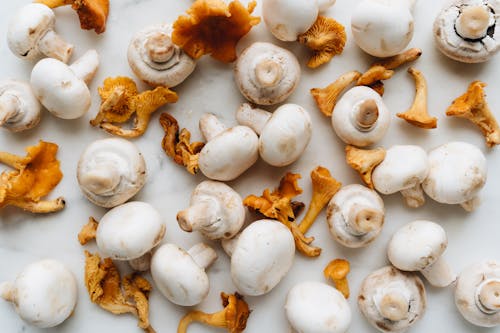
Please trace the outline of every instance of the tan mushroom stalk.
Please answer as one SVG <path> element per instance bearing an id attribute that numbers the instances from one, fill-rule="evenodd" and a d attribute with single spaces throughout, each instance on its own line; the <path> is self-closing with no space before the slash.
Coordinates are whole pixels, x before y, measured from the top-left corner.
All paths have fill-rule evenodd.
<path id="1" fill-rule="evenodd" d="M 422 50 L 419 48 L 411 48 L 403 52 L 394 56 L 382 59 L 374 63 L 372 66 L 382 66 L 389 70 L 393 70 L 406 64 L 414 61 L 418 59 L 422 54 Z"/>
<path id="2" fill-rule="evenodd" d="M 349 282 L 348 284 L 347 276 L 350 271 L 350 264 L 347 260 L 341 259 L 334 259 L 326 266 L 323 272 L 326 279 L 328 279 L 332 281 L 336 289 L 340 291 L 345 298 L 348 299 L 350 295 Z"/>
<path id="3" fill-rule="evenodd" d="M 353 146 L 347 145 L 345 149 L 346 155 L 346 161 L 348 165 L 359 173 L 361 178 L 366 185 L 372 189 L 374 188 L 372 180 L 372 175 L 373 171 L 385 158 L 386 154 L 386 150 L 383 148 L 378 148 L 370 150 L 366 149 L 359 149 Z"/>
<path id="4" fill-rule="evenodd" d="M 41 117 L 41 106 L 29 84 L 15 80 L 5 80 L 0 82 L 0 126 L 5 128 L 12 132 L 18 132 L 30 129 L 38 125 Z"/>
<path id="5" fill-rule="evenodd" d="M 387 80 L 391 78 L 395 74 L 394 70 L 387 69 L 387 68 L 381 65 L 376 65 L 369 68 L 357 81 L 356 85 L 361 86 L 369 86 L 373 88 L 372 86 L 378 82 L 383 80 Z M 378 91 L 380 95 L 384 94 Z"/>

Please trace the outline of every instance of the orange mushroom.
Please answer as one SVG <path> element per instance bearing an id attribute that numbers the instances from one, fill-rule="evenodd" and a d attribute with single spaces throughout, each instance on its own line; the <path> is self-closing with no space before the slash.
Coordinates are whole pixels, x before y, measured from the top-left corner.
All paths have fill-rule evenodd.
<path id="1" fill-rule="evenodd" d="M 325 278 L 331 279 L 334 284 L 335 288 L 343 294 L 346 299 L 349 298 L 350 293 L 348 281 L 347 276 L 350 271 L 350 265 L 348 261 L 343 259 L 335 259 L 328 264 L 325 268 L 324 273 Z"/>
<path id="2" fill-rule="evenodd" d="M 372 189 L 374 188 L 372 180 L 372 174 L 375 167 L 379 165 L 385 159 L 386 153 L 385 149 L 380 147 L 375 149 L 370 150 L 364 149 L 360 149 L 353 146 L 348 145 L 345 149 L 346 155 L 346 160 L 347 164 L 359 173 L 364 183 Z"/>
<path id="3" fill-rule="evenodd" d="M 83 245 L 87 244 L 87 243 L 96 238 L 96 234 L 98 225 L 98 222 L 92 217 L 90 217 L 88 223 L 84 225 L 78 235 L 78 239 L 80 244 Z"/>

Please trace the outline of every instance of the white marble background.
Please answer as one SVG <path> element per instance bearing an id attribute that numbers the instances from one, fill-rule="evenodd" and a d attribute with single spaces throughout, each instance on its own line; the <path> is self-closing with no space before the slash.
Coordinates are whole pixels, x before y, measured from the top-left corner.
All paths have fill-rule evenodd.
<path id="1" fill-rule="evenodd" d="M 388 147 L 394 144 L 418 144 L 428 149 L 451 140 L 462 140 L 475 144 L 485 152 L 489 162 L 489 179 L 482 193 L 483 204 L 476 212 L 468 214 L 459 207 L 449 207 L 429 201 L 423 208 L 412 210 L 405 207 L 399 195 L 384 197 L 387 213 L 383 232 L 375 242 L 365 249 L 352 250 L 344 248 L 333 241 L 328 232 L 324 214 L 320 215 L 315 226 L 308 232 L 324 250 L 320 258 L 310 260 L 298 254 L 290 274 L 270 293 L 262 298 L 247 297 L 252 311 L 246 332 L 290 332 L 283 309 L 286 293 L 296 283 L 307 280 L 324 281 L 321 270 L 332 258 L 343 257 L 350 259 L 352 269 L 349 277 L 352 293 L 349 301 L 354 316 L 349 332 L 361 333 L 375 331 L 361 316 L 356 306 L 356 295 L 362 279 L 372 271 L 387 264 L 385 249 L 388 239 L 399 226 L 416 219 L 429 219 L 441 223 L 448 233 L 449 244 L 446 256 L 455 270 L 460 271 L 468 264 L 487 258 L 500 259 L 500 223 L 498 215 L 500 198 L 500 153 L 495 149 L 488 150 L 479 131 L 465 120 L 445 118 L 444 111 L 453 99 L 465 91 L 469 82 L 476 79 L 487 82 L 488 101 L 494 113 L 500 118 L 500 94 L 496 93 L 500 87 L 500 56 L 484 65 L 465 65 L 450 61 L 433 47 L 432 22 L 440 7 L 440 1 L 419 1 L 416 7 L 416 33 L 411 45 L 424 49 L 423 57 L 415 64 L 428 78 L 430 112 L 439 118 L 438 129 L 427 131 L 416 128 L 395 117 L 388 134 L 380 144 Z M 52 257 L 60 260 L 70 267 L 79 281 L 79 301 L 73 316 L 57 328 L 46 330 L 29 327 L 18 318 L 10 304 L 0 301 L 0 332 L 140 332 L 132 315 L 114 316 L 90 302 L 83 283 L 84 255 L 76 235 L 89 216 L 99 218 L 106 212 L 87 201 L 80 192 L 76 179 L 76 166 L 80 153 L 94 139 L 109 137 L 106 133 L 90 126 L 88 122 L 97 112 L 99 101 L 97 88 L 107 76 L 132 75 L 126 60 L 126 49 L 133 34 L 147 25 L 172 21 L 190 6 L 191 0 L 112 0 L 107 30 L 103 35 L 81 30 L 75 13 L 68 8 L 57 9 L 57 30 L 65 38 L 76 45 L 74 60 L 90 48 L 96 48 L 101 56 L 101 66 L 92 84 L 93 105 L 89 113 L 81 119 L 70 121 L 58 119 L 45 112 L 40 126 L 28 132 L 15 135 L 0 129 L 0 150 L 24 154 L 23 148 L 37 143 L 39 139 L 58 143 L 64 178 L 52 193 L 53 197 L 64 195 L 68 206 L 60 213 L 36 217 L 11 207 L 0 211 L 0 281 L 12 279 L 27 264 L 38 259 Z M 192 176 L 167 158 L 160 147 L 163 134 L 157 120 L 162 111 L 172 112 L 182 126 L 191 130 L 195 139 L 201 138 L 196 124 L 202 112 L 212 112 L 220 116 L 227 125 L 235 124 L 234 113 L 243 99 L 233 83 L 231 66 L 204 58 L 188 81 L 175 89 L 181 98 L 177 104 L 165 107 L 156 113 L 146 134 L 135 141 L 145 156 L 148 168 L 148 183 L 135 199 L 149 202 L 160 211 L 167 223 L 166 241 L 188 247 L 201 240 L 199 235 L 182 232 L 175 221 L 176 213 L 187 205 L 191 191 L 204 176 Z M 344 53 L 318 70 L 309 70 L 303 65 L 303 78 L 298 88 L 288 101 L 300 104 L 309 110 L 313 121 L 314 132 L 311 144 L 300 161 L 287 168 L 276 169 L 259 162 L 248 172 L 230 184 L 243 196 L 277 185 L 281 176 L 288 170 L 302 173 L 304 193 L 298 198 L 308 203 L 311 193 L 309 173 L 315 166 L 322 165 L 330 169 L 333 175 L 346 184 L 360 181 L 357 175 L 344 162 L 344 145 L 333 133 L 329 121 L 318 112 L 309 93 L 309 89 L 326 85 L 348 70 L 365 70 L 372 61 L 355 46 L 348 30 L 348 43 Z M 454 306 L 452 288 L 436 289 L 426 285 L 428 294 L 428 310 L 423 318 L 410 332 L 500 332 L 500 329 L 479 329 L 464 321 Z M 13 78 L 28 80 L 33 64 L 20 60 L 9 52 L 5 38 L 10 14 L 30 0 L 12 1 L 0 0 L 0 78 Z M 234 292 L 229 271 L 229 261 L 217 245 L 219 259 L 208 271 L 212 286 L 209 296 L 198 308 L 208 312 L 221 310 L 219 292 Z M 189 309 L 172 305 L 156 291 L 151 296 L 151 322 L 158 332 L 175 332 L 178 321 Z M 387 84 L 384 98 L 393 114 L 406 110 L 413 100 L 414 80 L 401 70 Z M 262 23 L 239 43 L 239 50 L 258 40 L 274 42 L 292 50 L 305 65 L 307 53 L 299 44 L 283 44 L 274 39 Z M 340 0 L 328 13 L 348 27 L 352 9 L 358 1 Z M 221 331 L 192 324 L 189 333 Z M 248 213 L 249 221 L 257 218 Z"/>

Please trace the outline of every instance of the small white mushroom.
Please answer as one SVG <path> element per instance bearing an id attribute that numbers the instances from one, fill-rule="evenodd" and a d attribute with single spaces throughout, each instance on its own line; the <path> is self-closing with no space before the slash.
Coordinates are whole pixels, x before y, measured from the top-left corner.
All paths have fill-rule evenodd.
<path id="1" fill-rule="evenodd" d="M 158 86 L 175 87 L 184 81 L 194 70 L 196 66 L 196 62 L 179 47 L 174 44 L 171 39 L 172 27 L 167 24 L 150 26 L 137 33 L 133 38 L 128 49 L 128 62 L 135 75 L 147 84 L 154 86 Z"/>
<path id="2" fill-rule="evenodd" d="M 300 79 L 301 72 L 299 63 L 294 54 L 287 50 L 270 43 L 256 42 L 245 49 L 239 57 L 234 68 L 234 75 L 236 83 L 241 93 L 250 101 L 256 104 L 263 105 L 272 105 L 283 102 L 293 93 L 297 86 Z"/>
<path id="3" fill-rule="evenodd" d="M 487 327 L 494 327 L 500 325 L 500 263 L 493 260 L 489 260 L 474 264 L 464 269 L 457 279 L 455 290 L 455 302 L 458 309 L 465 319 L 476 326 Z"/>
<path id="4" fill-rule="evenodd" d="M 213 249 L 202 243 L 199 243 L 187 251 L 173 244 L 164 244 L 155 251 L 151 263 L 151 274 L 156 285 L 162 294 L 170 301 L 175 304 L 183 306 L 193 306 L 198 304 L 204 300 L 209 292 L 210 285 L 208 277 L 205 271 L 217 258 L 217 254 Z"/>
<path id="5" fill-rule="evenodd" d="M 306 281 L 296 285 L 289 291 L 286 299 L 285 308 L 286 315 L 289 322 L 295 331 L 303 333 L 343 333 L 348 330 L 351 320 L 351 311 L 348 303 L 342 294 L 336 289 L 324 283 L 310 281 Z"/>
<path id="6" fill-rule="evenodd" d="M 177 220 L 180 226 L 184 231 L 191 232 L 196 229 L 206 237 L 213 240 L 226 239 L 234 237 L 241 229 L 245 220 L 245 210 L 241 196 L 230 187 L 223 183 L 214 181 L 204 181 L 197 186 L 192 194 L 189 208 L 181 211 L 177 214 Z"/>
<path id="7" fill-rule="evenodd" d="M 203 174 L 208 178 L 220 181 L 230 181 L 235 179 L 243 173 L 257 161 L 259 155 L 258 150 L 258 137 L 252 129 L 246 126 L 236 126 L 227 130 L 225 125 L 220 122 L 214 114 L 204 114 L 199 121 L 200 130 L 207 141 L 208 141 L 201 151 L 199 157 L 199 167 Z"/>
<path id="8" fill-rule="evenodd" d="M 29 264 L 17 277 L 14 282 L 5 282 L 0 284 L 0 297 L 13 304 L 18 315 L 28 324 L 42 328 L 49 328 L 59 325 L 71 315 L 76 305 L 78 292 L 76 279 L 72 273 L 61 263 L 55 260 L 50 259 L 46 259 Z"/>
<path id="9" fill-rule="evenodd" d="M 444 54 L 450 58 L 461 62 L 470 63 L 475 63 L 484 62 L 488 60 L 500 50 L 500 44 L 498 40 L 500 36 L 497 19 L 500 8 L 500 2 L 496 0 L 456 0 L 447 3 L 435 20 L 434 25 L 434 32 L 435 40 L 439 50 Z"/>
<path id="10" fill-rule="evenodd" d="M 307 31 L 315 22 L 319 13 L 319 7 L 317 1 L 303 0 L 263 0 L 262 15 L 265 23 L 269 31 L 278 39 L 282 41 L 296 41 L 299 35 Z M 327 7 L 327 2 L 322 0 L 322 7 Z"/>
<path id="11" fill-rule="evenodd" d="M 31 60 L 36 60 L 43 56 L 54 58 L 63 62 L 67 63 L 73 51 L 73 45 L 66 43 L 55 31 L 55 14 L 47 5 L 33 3 L 22 7 L 13 17 L 10 22 L 8 27 L 7 38 L 9 48 L 15 55 L 21 58 Z"/>
<path id="12" fill-rule="evenodd" d="M 465 210 L 471 211 L 479 204 L 478 193 L 485 184 L 487 176 L 487 162 L 483 153 L 476 147 L 468 143 L 460 142 L 450 142 L 450 143 L 442 145 L 429 152 L 428 156 L 430 165 L 430 170 L 428 176 L 422 184 L 425 193 L 434 200 L 441 203 L 450 204 L 460 204 Z"/>
<path id="13" fill-rule="evenodd" d="M 354 10 L 351 20 L 351 27 L 354 39 L 357 45 L 364 51 L 372 56 L 381 57 L 387 57 L 394 56 L 400 53 L 407 47 L 413 36 L 414 26 L 414 21 L 412 13 L 413 7 L 415 0 L 364 0 L 359 3 Z"/>
<path id="14" fill-rule="evenodd" d="M 447 246 L 448 241 L 445 230 L 439 225 L 433 222 L 421 220 L 418 220 L 407 224 L 402 227 L 394 234 L 389 242 L 388 249 L 388 257 L 391 263 L 397 268 L 404 271 L 420 271 L 429 282 L 432 285 L 436 287 L 446 287 L 456 280 L 456 276 L 442 256 Z"/>
<path id="15" fill-rule="evenodd" d="M 13 132 L 18 132 L 30 129 L 34 127 L 39 123 L 41 116 L 41 107 L 29 84 L 15 80 L 5 80 L 0 82 L 0 127 L 3 127 Z"/>
<path id="16" fill-rule="evenodd" d="M 369 245 L 381 232 L 384 222 L 385 211 L 383 202 L 379 195 L 374 191 L 364 186 L 355 184 L 342 187 L 331 199 L 327 207 L 327 221 L 331 235 L 341 244 L 350 248 L 359 248 Z"/>
<path id="17" fill-rule="evenodd" d="M 335 132 L 345 143 L 360 147 L 370 146 L 383 138 L 389 127 L 391 115 L 380 95 L 374 90 L 365 86 L 356 86 L 345 93 L 336 104 L 332 116 L 332 125 Z"/>
<path id="18" fill-rule="evenodd" d="M 429 163 L 427 153 L 423 149 L 418 146 L 410 145 L 396 145 L 387 150 L 385 158 L 374 170 L 372 174 L 372 179 L 374 186 L 377 191 L 386 195 L 401 192 L 408 206 L 414 208 L 420 207 L 424 204 L 425 200 L 421 184 L 426 178 L 429 172 Z"/>
<path id="19" fill-rule="evenodd" d="M 99 58 L 96 50 L 90 50 L 70 66 L 58 60 L 50 58 L 43 59 L 36 64 L 33 69 L 31 75 L 31 85 L 35 94 L 38 99 L 47 110 L 57 117 L 64 119 L 75 119 L 83 116 L 89 109 L 91 105 L 91 97 L 88 85 L 94 76 L 99 64 Z"/>
<path id="20" fill-rule="evenodd" d="M 264 110 L 252 108 L 249 104 L 243 104 L 237 112 L 236 117 L 239 124 L 248 126 L 254 130 L 259 136 L 259 152 L 262 159 L 272 166 L 280 167 L 289 165 L 298 160 L 308 145 L 312 135 L 312 126 L 309 114 L 305 109 L 298 105 L 294 104 L 286 104 L 281 106 L 272 113 Z"/>
<path id="21" fill-rule="evenodd" d="M 426 295 L 423 282 L 416 274 L 412 273 L 402 272 L 391 266 L 387 266 L 375 271 L 365 278 L 361 286 L 358 298 L 358 306 L 364 316 L 372 326 L 382 332 L 404 332 L 413 325 L 424 315 L 426 308 Z"/>
<path id="22" fill-rule="evenodd" d="M 144 185 L 146 181 L 146 167 L 144 159 L 141 153 L 133 143 L 124 139 L 118 138 L 109 138 L 94 141 L 85 150 L 81 156 L 78 165 L 77 174 L 78 182 L 83 193 L 91 202 L 99 206 L 107 208 L 111 208 L 124 203 L 138 193 Z"/>
<path id="23" fill-rule="evenodd" d="M 271 291 L 282 279 L 289 271 L 293 263 L 295 252 L 295 246 L 294 239 L 288 228 L 281 223 L 273 220 L 267 220 L 265 219 L 254 222 L 244 229 L 236 241 L 232 250 L 231 263 L 231 274 L 233 282 L 239 292 L 244 295 L 255 296 L 263 295 Z"/>

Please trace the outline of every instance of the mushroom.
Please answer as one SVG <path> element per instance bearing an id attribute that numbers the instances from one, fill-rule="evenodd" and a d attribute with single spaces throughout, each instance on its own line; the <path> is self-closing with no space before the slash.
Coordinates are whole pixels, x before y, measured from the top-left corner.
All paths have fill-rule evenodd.
<path id="1" fill-rule="evenodd" d="M 17 277 L 14 282 L 5 282 L 0 284 L 0 297 L 13 304 L 18 315 L 26 322 L 31 325 L 42 328 L 47 328 L 54 327 L 62 323 L 72 314 L 76 304 L 78 291 L 76 279 L 72 273 L 61 262 L 51 259 L 45 259 L 29 264 Z"/>
<path id="2" fill-rule="evenodd" d="M 90 201 L 99 206 L 107 208 L 111 208 L 123 204 L 139 192 L 146 182 L 146 167 L 144 159 L 141 153 L 133 143 L 124 139 L 118 138 L 109 138 L 94 141 L 85 150 L 81 156 L 78 164 L 77 173 L 78 182 L 81 189 L 84 194 Z"/>
<path id="3" fill-rule="evenodd" d="M 295 331 L 305 333 L 313 333 L 317 332 L 328 333 L 343 333 L 347 331 L 351 322 L 351 311 L 348 303 L 341 293 L 334 288 L 324 283 L 312 281 L 306 281 L 298 284 L 291 288 L 287 296 L 285 306 L 285 310 L 288 321 Z"/>
<path id="4" fill-rule="evenodd" d="M 289 271 L 293 263 L 295 252 L 294 238 L 289 230 L 282 223 L 272 220 L 260 220 L 254 222 L 244 229 L 236 241 L 233 252 L 231 256 L 231 274 L 233 283 L 243 295 L 256 296 L 264 295 L 272 290 L 282 279 Z"/>
<path id="5" fill-rule="evenodd" d="M 351 27 L 354 39 L 357 45 L 365 52 L 373 56 L 381 58 L 395 56 L 405 49 L 413 37 L 414 23 L 412 12 L 415 0 L 364 0 L 359 3 L 354 10 L 351 20 Z"/>
<path id="6" fill-rule="evenodd" d="M 418 220 L 407 224 L 396 231 L 389 242 L 387 251 L 389 260 L 395 267 L 403 271 L 420 271 L 428 281 L 432 285 L 436 287 L 446 287 L 455 281 L 456 277 L 442 255 L 446 248 L 448 242 L 445 230 L 439 225 L 433 222 L 422 220 Z"/>
<path id="7" fill-rule="evenodd" d="M 235 179 L 243 173 L 257 161 L 258 157 L 258 145 L 259 139 L 253 130 L 246 126 L 236 126 L 227 130 L 225 125 L 220 122 L 214 114 L 205 114 L 200 118 L 199 125 L 200 129 L 207 142 L 201 151 L 199 157 L 199 168 L 205 176 L 211 179 L 221 181 L 230 181 Z"/>
<path id="8" fill-rule="evenodd" d="M 217 254 L 213 249 L 203 243 L 199 243 L 187 251 L 173 244 L 164 244 L 157 249 L 153 255 L 151 262 L 151 274 L 156 285 L 162 294 L 170 301 L 175 304 L 183 306 L 192 306 L 198 304 L 204 300 L 208 294 L 209 290 L 209 280 L 205 270 L 208 267 L 217 259 Z"/>
<path id="9" fill-rule="evenodd" d="M 175 87 L 184 81 L 194 70 L 196 66 L 196 62 L 179 47 L 172 42 L 171 37 L 172 29 L 170 25 L 164 24 L 150 26 L 142 30 L 135 35 L 129 45 L 128 52 L 128 62 L 135 75 L 140 78 L 143 82 L 152 86 L 158 86 Z"/>
<path id="10" fill-rule="evenodd" d="M 13 53 L 20 58 L 30 60 L 36 60 L 44 56 L 51 57 L 66 63 L 68 62 L 73 51 L 73 45 L 69 44 L 60 37 L 54 30 L 55 24 L 55 13 L 48 7 L 41 4 L 28 4 L 20 9 L 13 17 L 8 25 L 7 38 L 8 46 Z"/>
<path id="11" fill-rule="evenodd" d="M 404 332 L 413 325 L 424 315 L 426 308 L 426 294 L 423 283 L 419 277 L 414 273 L 402 272 L 391 266 L 387 266 L 373 272 L 365 278 L 361 286 L 358 298 L 358 306 L 360 310 L 369 323 L 378 330 L 382 332 Z"/>
<path id="12" fill-rule="evenodd" d="M 347 276 L 350 271 L 350 264 L 348 260 L 342 259 L 334 259 L 327 265 L 323 271 L 325 278 L 330 280 L 333 282 L 334 286 L 337 290 L 341 292 L 345 299 L 348 299 L 350 295 L 349 282 L 348 284 Z"/>
<path id="13" fill-rule="evenodd" d="M 260 42 L 255 42 L 244 50 L 239 57 L 234 68 L 234 77 L 237 86 L 246 99 L 253 103 L 261 105 L 272 105 L 280 103 L 287 99 L 295 90 L 299 82 L 301 74 L 300 66 L 297 59 L 294 54 L 287 50 L 270 43 Z"/>
<path id="14" fill-rule="evenodd" d="M 195 230 L 199 230 L 204 236 L 212 240 L 227 239 L 234 237 L 241 229 L 245 220 L 245 211 L 242 200 L 239 194 L 230 187 L 223 183 L 214 181 L 204 181 L 197 186 L 193 192 L 191 198 L 189 208 L 181 211 L 177 214 L 177 220 L 182 230 L 189 232 Z"/>
<path id="15" fill-rule="evenodd" d="M 390 79 L 394 75 L 395 71 L 387 68 L 381 65 L 376 65 L 371 67 L 364 73 L 362 75 L 357 81 L 356 85 L 361 86 L 367 86 L 371 87 L 382 80 L 386 80 Z M 384 94 L 379 92 L 381 96 Z"/>
<path id="16" fill-rule="evenodd" d="M 494 327 L 500 325 L 500 263 L 493 260 L 489 260 L 471 265 L 464 269 L 458 277 L 455 289 L 455 303 L 458 309 L 465 319 L 476 326 L 487 327 Z"/>
<path id="17" fill-rule="evenodd" d="M 239 109 L 236 114 L 238 123 L 252 128 L 259 136 L 259 152 L 262 159 L 272 166 L 280 167 L 289 165 L 299 159 L 309 143 L 312 135 L 312 126 L 309 114 L 305 109 L 298 105 L 294 104 L 286 104 L 281 106 L 272 113 L 264 110 L 253 108 L 248 104 L 244 103 Z"/>
<path id="18" fill-rule="evenodd" d="M 5 128 L 12 132 L 19 132 L 33 128 L 39 123 L 41 116 L 41 107 L 29 84 L 15 80 L 5 80 L 0 82 L 0 126 Z"/>
<path id="19" fill-rule="evenodd" d="M 384 222 L 385 211 L 383 202 L 379 195 L 374 191 L 361 185 L 355 184 L 351 184 L 343 187 L 333 196 L 328 205 L 327 210 L 327 221 L 330 232 L 334 239 L 344 246 L 351 248 L 357 248 L 364 247 L 371 243 L 380 233 Z"/>
<path id="20" fill-rule="evenodd" d="M 94 76 L 99 64 L 99 58 L 96 50 L 90 50 L 70 66 L 58 60 L 50 58 L 43 59 L 36 64 L 33 69 L 31 75 L 31 85 L 36 96 L 43 106 L 50 112 L 57 117 L 64 119 L 74 119 L 82 117 L 89 109 L 91 105 L 91 97 L 88 85 Z"/>
<path id="21" fill-rule="evenodd" d="M 427 154 L 421 147 L 413 145 L 395 145 L 387 150 L 384 160 L 373 170 L 372 179 L 375 189 L 379 192 L 386 195 L 401 192 L 406 203 L 409 207 L 416 208 L 421 206 L 425 203 L 425 199 L 421 185 L 429 174 L 430 166 L 429 160 Z"/>
<path id="22" fill-rule="evenodd" d="M 364 149 L 359 149 L 349 145 L 347 145 L 345 149 L 346 155 L 346 161 L 348 165 L 359 173 L 363 181 L 366 185 L 372 189 L 374 188 L 372 180 L 372 175 L 373 171 L 385 158 L 386 154 L 386 150 L 383 148 L 378 148 L 370 150 Z"/>
<path id="23" fill-rule="evenodd" d="M 457 0 L 448 2 L 437 17 L 434 23 L 434 34 L 436 45 L 441 52 L 448 57 L 457 61 L 468 63 L 478 63 L 487 61 L 500 50 L 500 43 L 498 43 L 498 28 L 497 15 L 500 10 L 500 5 L 497 1 L 487 0 Z"/>
<path id="24" fill-rule="evenodd" d="M 341 140 L 348 144 L 360 147 L 370 146 L 383 138 L 389 127 L 391 115 L 379 94 L 374 90 L 368 87 L 362 86 L 356 86 L 347 91 L 340 99 L 335 106 L 332 116 L 332 125 L 334 130 Z"/>
<path id="25" fill-rule="evenodd" d="M 425 193 L 434 200 L 441 203 L 450 204 L 459 204 L 467 211 L 472 211 L 479 204 L 478 193 L 485 184 L 487 176 L 487 162 L 483 153 L 476 146 L 463 142 L 451 142 L 440 146 L 429 152 L 428 156 L 430 168 L 429 173 L 427 177 L 422 184 Z"/>

